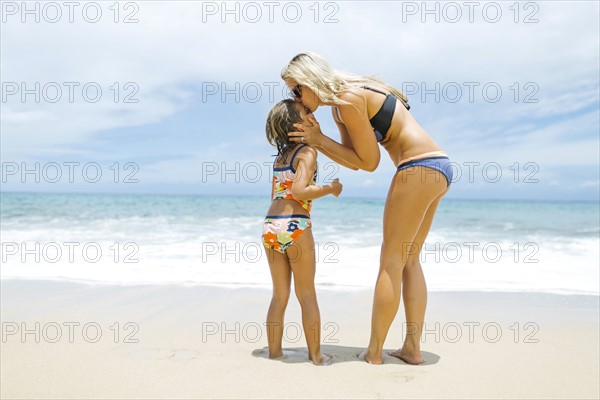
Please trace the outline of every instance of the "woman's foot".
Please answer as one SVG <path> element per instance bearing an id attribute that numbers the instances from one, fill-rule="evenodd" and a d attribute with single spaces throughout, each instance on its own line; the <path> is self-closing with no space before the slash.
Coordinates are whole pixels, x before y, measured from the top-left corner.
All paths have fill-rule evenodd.
<path id="1" fill-rule="evenodd" d="M 325 353 L 323 353 L 318 356 L 314 357 L 309 357 L 309 358 L 313 363 L 314 365 L 321 366 L 327 366 L 332 364 L 333 360 L 333 356 L 329 354 Z"/>
<path id="2" fill-rule="evenodd" d="M 357 357 L 361 360 L 366 362 L 370 364 L 379 365 L 383 364 L 383 360 L 381 356 L 378 357 L 370 355 L 369 350 L 367 349 L 365 350 L 359 354 L 357 354 Z"/>
<path id="3" fill-rule="evenodd" d="M 393 352 L 388 353 L 389 355 L 397 358 L 403 361 L 408 364 L 414 365 L 418 365 L 424 363 L 419 349 L 410 350 L 405 346 L 401 349 L 397 350 Z"/>

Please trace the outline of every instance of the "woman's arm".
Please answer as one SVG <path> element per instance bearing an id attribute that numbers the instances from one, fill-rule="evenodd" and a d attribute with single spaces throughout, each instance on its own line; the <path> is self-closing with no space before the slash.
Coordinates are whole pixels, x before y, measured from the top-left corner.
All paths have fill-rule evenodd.
<path id="1" fill-rule="evenodd" d="M 352 143 L 347 130 L 345 126 L 338 116 L 338 112 L 336 107 L 332 107 L 332 115 L 335 122 L 338 128 L 340 134 L 342 145 L 349 148 L 353 148 Z M 321 149 L 322 152 L 337 163 L 350 169 L 355 170 L 360 169 L 344 160 L 338 158 L 336 155 L 329 152 L 327 150 Z"/>
<path id="2" fill-rule="evenodd" d="M 331 194 L 338 196 L 342 189 L 342 185 L 336 180 L 330 184 L 322 186 L 314 185 L 309 185 L 316 169 L 316 162 L 317 154 L 316 149 L 304 147 L 297 155 L 298 164 L 296 168 L 295 178 L 293 182 L 291 191 L 294 198 L 301 201 L 316 199 Z"/>
<path id="3" fill-rule="evenodd" d="M 353 147 L 352 143 L 347 130 L 343 122 L 340 118 L 339 114 L 339 110 L 336 106 L 332 106 L 332 115 L 335 122 L 338 128 L 340 134 L 341 140 L 341 144 L 347 147 Z"/>
<path id="4" fill-rule="evenodd" d="M 341 135 L 343 144 L 338 143 L 322 133 L 318 123 L 313 116 L 309 117 L 314 126 L 307 126 L 303 124 L 294 124 L 299 131 L 288 133 L 291 141 L 300 142 L 303 137 L 303 142 L 316 147 L 333 160 L 349 168 L 358 168 L 372 172 L 377 168 L 380 160 L 379 148 L 367 115 L 365 98 L 350 94 L 343 97 L 350 105 L 339 105 L 340 114 L 344 122 L 335 121 Z M 348 146 L 343 142 L 347 142 Z"/>
<path id="5" fill-rule="evenodd" d="M 339 155 L 330 151 L 329 148 L 332 146 L 324 146 L 321 144 L 315 145 L 322 153 L 331 159 L 338 164 L 350 169 L 355 170 L 359 170 L 360 168 L 352 164 L 343 158 Z M 341 145 L 335 141 L 327 136 L 325 134 L 320 143 L 326 140 L 335 143 L 333 144 Z"/>
<path id="6" fill-rule="evenodd" d="M 291 141 L 297 142 L 301 142 L 305 143 L 314 147 L 319 147 L 320 141 L 324 139 L 322 137 L 320 140 L 314 135 L 314 141 L 310 135 L 310 132 L 303 132 L 305 125 L 301 124 L 294 124 L 294 127 L 301 132 L 292 132 L 288 134 Z M 321 152 L 338 164 L 353 170 L 358 170 L 359 168 L 351 164 L 345 160 L 328 151 L 325 149 L 320 148 Z M 320 127 L 318 122 L 311 113 L 308 118 L 311 123 L 312 123 L 311 127 L 318 126 L 318 132 L 320 132 Z M 342 140 L 344 143 L 344 134 L 340 132 L 342 136 Z M 348 137 L 347 132 L 344 127 L 345 136 Z M 302 136 L 302 141 L 300 137 L 295 138 L 295 136 Z M 328 137 L 326 136 L 321 133 L 323 137 Z M 335 121 L 335 115 L 334 118 Z"/>

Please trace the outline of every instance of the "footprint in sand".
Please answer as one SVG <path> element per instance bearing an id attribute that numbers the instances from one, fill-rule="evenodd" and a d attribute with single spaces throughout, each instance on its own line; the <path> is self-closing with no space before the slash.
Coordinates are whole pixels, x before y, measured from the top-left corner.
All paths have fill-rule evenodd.
<path id="1" fill-rule="evenodd" d="M 391 380 L 395 382 L 405 383 L 409 382 L 413 380 L 419 376 L 423 375 L 426 372 L 416 370 L 412 370 L 409 372 L 392 372 L 387 374 L 387 376 Z"/>
<path id="2" fill-rule="evenodd" d="M 180 360 L 189 360 L 198 358 L 199 354 L 198 352 L 184 349 L 169 349 L 152 348 L 148 349 L 140 349 L 129 353 L 129 357 L 133 359 L 142 360 L 150 359 L 161 360 L 167 359 Z"/>

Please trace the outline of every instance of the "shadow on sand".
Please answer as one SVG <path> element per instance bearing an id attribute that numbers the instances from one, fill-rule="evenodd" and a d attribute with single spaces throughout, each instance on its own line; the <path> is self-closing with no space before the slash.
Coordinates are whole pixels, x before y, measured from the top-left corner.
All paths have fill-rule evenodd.
<path id="1" fill-rule="evenodd" d="M 354 362 L 365 363 L 356 356 L 364 350 L 364 348 L 358 347 L 352 347 L 333 345 L 321 345 L 321 352 L 326 353 L 333 356 L 333 364 L 349 362 Z M 298 347 L 293 348 L 283 348 L 284 355 L 274 360 L 286 363 L 303 363 L 308 362 L 308 353 L 306 348 Z M 418 366 L 426 366 L 435 364 L 440 360 L 440 356 L 431 352 L 421 351 L 424 362 Z M 388 355 L 388 353 L 397 349 L 383 349 L 383 358 L 384 364 L 389 364 L 410 365 L 399 359 Z M 268 358 L 268 347 L 253 350 L 252 355 L 256 357 Z"/>

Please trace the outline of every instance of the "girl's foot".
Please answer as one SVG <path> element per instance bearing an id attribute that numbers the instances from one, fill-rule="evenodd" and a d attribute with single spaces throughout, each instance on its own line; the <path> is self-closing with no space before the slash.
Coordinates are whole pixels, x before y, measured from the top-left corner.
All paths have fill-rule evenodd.
<path id="1" fill-rule="evenodd" d="M 414 365 L 418 365 L 424 362 L 420 353 L 420 350 L 410 351 L 404 348 L 388 353 L 388 354 L 401 360 L 408 364 Z"/>
<path id="2" fill-rule="evenodd" d="M 329 354 L 325 353 L 324 353 L 319 356 L 315 357 L 310 357 L 308 358 L 312 361 L 314 365 L 321 366 L 327 366 L 332 364 L 333 360 L 333 356 Z"/>
<path id="3" fill-rule="evenodd" d="M 278 353 L 274 353 L 268 352 L 268 355 L 269 359 L 277 359 L 283 357 L 283 353 L 282 351 Z"/>
<path id="4" fill-rule="evenodd" d="M 359 354 L 357 354 L 357 357 L 361 360 L 366 362 L 370 364 L 379 365 L 383 364 L 383 360 L 382 357 L 375 357 L 370 355 L 368 349 L 365 350 Z"/>

